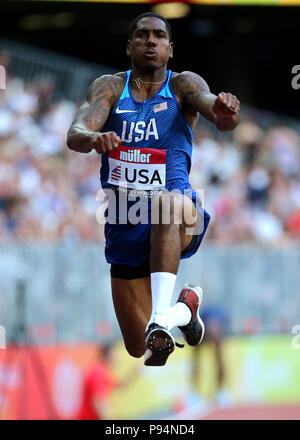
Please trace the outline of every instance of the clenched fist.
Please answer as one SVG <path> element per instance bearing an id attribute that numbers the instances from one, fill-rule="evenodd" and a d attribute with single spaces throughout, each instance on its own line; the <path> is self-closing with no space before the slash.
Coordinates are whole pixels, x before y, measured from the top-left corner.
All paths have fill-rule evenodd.
<path id="1" fill-rule="evenodd" d="M 237 98 L 237 97 L 229 93 L 222 92 L 218 94 L 217 98 L 213 107 L 213 110 L 216 115 L 223 117 L 228 117 L 232 116 L 237 115 L 240 109 L 240 102 Z"/>
<path id="2" fill-rule="evenodd" d="M 91 143 L 93 149 L 94 149 L 100 154 L 112 151 L 113 150 L 118 148 L 121 143 L 121 140 L 119 136 L 114 132 L 106 132 L 104 133 L 94 133 Z"/>

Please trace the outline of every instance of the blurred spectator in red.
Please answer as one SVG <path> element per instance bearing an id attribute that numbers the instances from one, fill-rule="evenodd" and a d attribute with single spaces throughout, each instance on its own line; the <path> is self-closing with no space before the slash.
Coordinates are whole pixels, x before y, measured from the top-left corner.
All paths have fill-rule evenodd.
<path id="1" fill-rule="evenodd" d="M 83 392 L 82 403 L 78 418 L 80 420 L 106 420 L 114 418 L 113 410 L 110 399 L 112 392 L 116 389 L 128 386 L 132 381 L 136 380 L 137 374 L 136 376 L 137 370 L 131 371 L 128 377 L 120 381 L 115 375 L 112 370 L 115 363 L 115 356 L 116 352 L 114 343 L 107 343 L 99 347 L 99 358 L 86 370 L 83 382 Z"/>
<path id="2" fill-rule="evenodd" d="M 291 237 L 298 238 L 300 238 L 300 210 L 299 210 L 295 212 L 288 218 L 286 226 L 287 230 Z"/>

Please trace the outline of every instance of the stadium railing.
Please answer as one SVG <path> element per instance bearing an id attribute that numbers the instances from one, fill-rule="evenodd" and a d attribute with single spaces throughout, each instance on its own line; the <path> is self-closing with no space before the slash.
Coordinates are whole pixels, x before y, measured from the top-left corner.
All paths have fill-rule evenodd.
<path id="1" fill-rule="evenodd" d="M 8 342 L 15 337 L 15 324 L 20 325 L 20 321 L 25 321 L 27 330 L 33 331 L 37 343 L 93 341 L 106 336 L 105 332 L 110 331 L 117 336 L 119 331 L 114 312 L 111 295 L 109 267 L 105 261 L 103 245 L 68 244 L 56 246 L 16 244 L 0 245 L 0 324 L 6 328 Z M 205 245 L 200 252 L 187 261 L 182 261 L 173 297 L 175 303 L 182 284 L 187 281 L 201 285 L 204 293 L 203 307 L 215 305 L 223 309 L 227 317 L 227 334 L 258 333 L 262 334 L 288 332 L 297 321 L 300 307 L 299 286 L 299 271 L 300 249 L 281 250 L 260 248 L 253 246 L 233 246 L 229 248 L 220 248 L 210 245 Z M 39 330 L 47 328 L 53 331 L 44 336 L 39 335 Z M 20 300 L 24 307 L 24 317 L 20 309 Z"/>

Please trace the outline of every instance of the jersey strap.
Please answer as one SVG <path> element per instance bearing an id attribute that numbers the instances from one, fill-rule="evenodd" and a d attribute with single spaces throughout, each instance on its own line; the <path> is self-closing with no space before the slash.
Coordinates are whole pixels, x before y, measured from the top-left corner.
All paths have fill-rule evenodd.
<path id="1" fill-rule="evenodd" d="M 170 89 L 170 80 L 173 74 L 173 73 L 170 69 L 167 73 L 167 80 L 164 87 L 163 88 L 159 93 L 158 95 L 161 96 L 166 99 L 167 98 L 173 98 L 173 95 Z"/>
<path id="2" fill-rule="evenodd" d="M 122 93 L 118 101 L 118 102 L 125 98 L 130 98 L 129 87 L 129 82 L 131 71 L 132 70 L 129 70 L 125 72 L 126 83 Z"/>

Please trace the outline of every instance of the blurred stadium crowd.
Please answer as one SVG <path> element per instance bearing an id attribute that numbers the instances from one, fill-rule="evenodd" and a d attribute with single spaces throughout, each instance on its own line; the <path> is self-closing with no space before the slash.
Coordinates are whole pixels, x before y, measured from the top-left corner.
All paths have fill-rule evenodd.
<path id="1" fill-rule="evenodd" d="M 99 206 L 95 196 L 100 188 L 99 176 L 100 158 L 96 153 L 81 154 L 70 151 L 66 146 L 66 134 L 78 104 L 62 98 L 55 98 L 55 82 L 49 79 L 27 83 L 9 73 L 8 59 L 3 54 L 0 63 L 7 67 L 7 89 L 0 92 L 0 241 L 4 243 L 14 240 L 31 242 L 36 241 L 56 242 L 69 240 L 103 242 L 103 227 L 99 226 L 96 219 L 96 211 Z M 300 141 L 298 133 L 286 124 L 276 124 L 266 129 L 259 122 L 252 119 L 246 114 L 242 114 L 241 122 L 233 134 L 222 136 L 199 122 L 194 139 L 193 161 L 190 180 L 193 187 L 204 189 L 205 207 L 213 218 L 206 239 L 220 245 L 251 241 L 274 245 L 290 245 L 300 238 Z"/>

